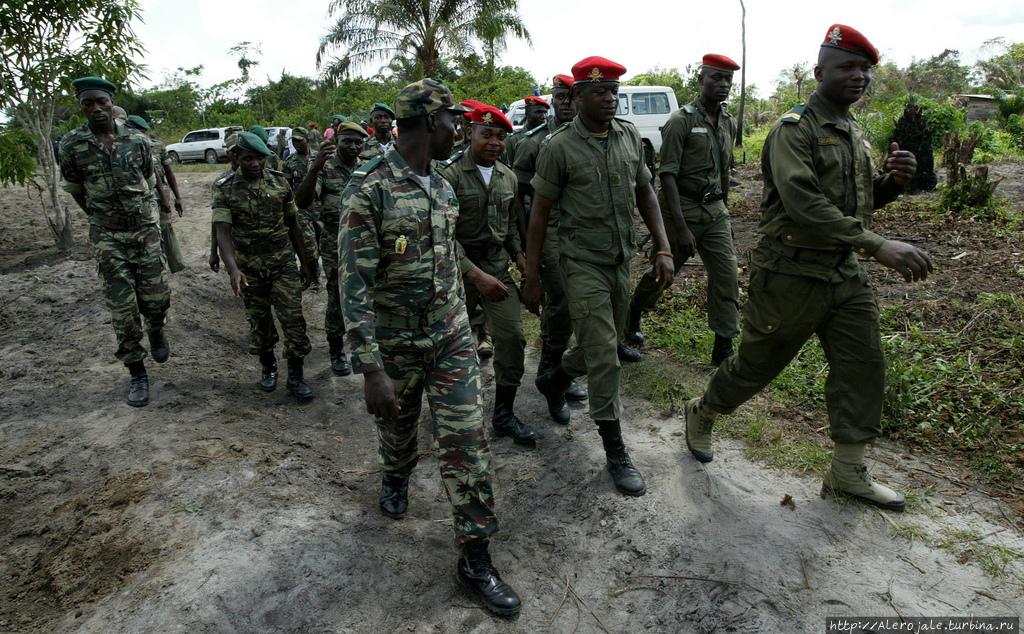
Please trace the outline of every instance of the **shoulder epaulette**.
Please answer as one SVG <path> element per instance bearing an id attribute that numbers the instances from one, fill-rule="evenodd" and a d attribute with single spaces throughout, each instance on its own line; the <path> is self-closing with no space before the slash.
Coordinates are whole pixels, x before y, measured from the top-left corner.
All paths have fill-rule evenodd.
<path id="1" fill-rule="evenodd" d="M 450 156 L 447 160 L 439 162 L 439 167 L 446 167 L 452 164 L 458 160 L 464 155 L 466 149 L 461 149 Z"/>
<path id="2" fill-rule="evenodd" d="M 280 176 L 284 176 L 283 172 L 270 168 L 266 168 L 266 170 L 270 173 L 274 175 Z"/>
<path id="3" fill-rule="evenodd" d="M 537 133 L 543 129 L 547 128 L 548 124 L 546 122 L 526 132 L 524 136 L 529 137 Z"/>
<path id="4" fill-rule="evenodd" d="M 215 186 L 220 187 L 229 181 L 236 175 L 232 172 L 215 181 Z"/>
<path id="5" fill-rule="evenodd" d="M 781 121 L 785 123 L 798 123 L 801 119 L 807 107 L 806 101 L 794 107 L 783 115 L 782 114 Z"/>
<path id="6" fill-rule="evenodd" d="M 352 176 L 353 180 L 357 178 L 361 180 L 364 178 L 380 164 L 383 159 L 383 156 L 378 156 L 362 164 L 357 170 L 353 172 Z"/>
<path id="7" fill-rule="evenodd" d="M 682 111 L 688 114 L 696 114 L 696 108 L 691 104 L 686 104 L 681 107 Z"/>
<path id="8" fill-rule="evenodd" d="M 615 117 L 615 120 L 619 121 L 621 123 L 628 124 L 634 127 L 636 127 L 634 123 L 633 122 L 623 118 L 617 117 Z"/>

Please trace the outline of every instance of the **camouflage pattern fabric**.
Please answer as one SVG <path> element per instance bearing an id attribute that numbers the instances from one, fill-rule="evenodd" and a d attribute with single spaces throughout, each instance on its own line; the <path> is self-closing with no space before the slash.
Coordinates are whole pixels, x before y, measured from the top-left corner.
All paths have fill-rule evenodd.
<path id="1" fill-rule="evenodd" d="M 323 138 L 321 132 L 316 128 L 308 128 L 308 141 L 310 150 L 313 154 L 319 151 Z"/>
<path id="2" fill-rule="evenodd" d="M 345 324 L 342 313 L 338 271 L 339 263 L 339 225 L 341 213 L 342 197 L 352 175 L 351 171 L 345 167 L 335 153 L 326 162 L 318 175 L 317 196 L 321 207 L 320 218 L 322 229 L 319 248 L 328 292 L 328 299 L 325 315 L 325 331 L 328 341 L 339 341 L 345 338 Z"/>
<path id="3" fill-rule="evenodd" d="M 470 109 L 456 103 L 450 90 L 442 81 L 430 78 L 424 78 L 405 87 L 396 97 L 394 110 L 396 119 L 427 115 L 438 110 L 448 109 L 458 112 L 469 112 Z"/>
<path id="4" fill-rule="evenodd" d="M 299 216 L 300 225 L 302 229 L 307 256 L 312 264 L 319 258 L 319 242 L 321 238 L 322 228 L 319 217 L 320 204 L 315 198 L 309 209 L 299 209 Z M 302 156 L 297 153 L 292 153 L 284 160 L 283 173 L 295 192 L 307 174 L 312 156 L 308 155 Z"/>
<path id="5" fill-rule="evenodd" d="M 230 223 L 232 243 L 238 268 L 246 275 L 249 286 L 243 289 L 243 298 L 250 327 L 250 353 L 255 355 L 273 348 L 279 339 L 272 318 L 272 308 L 276 313 L 283 332 L 286 358 L 301 358 L 307 355 L 311 348 L 302 311 L 300 278 L 285 219 L 297 215 L 291 188 L 282 174 L 265 170 L 262 178 L 255 186 L 247 183 L 239 170 L 216 181 L 213 202 L 212 223 Z"/>
<path id="6" fill-rule="evenodd" d="M 401 411 L 396 423 L 377 422 L 380 463 L 385 472 L 406 475 L 415 467 L 418 451 L 416 443 L 422 396 L 425 390 L 434 422 L 435 452 L 452 509 L 457 544 L 488 537 L 498 530 L 489 467 L 490 453 L 483 430 L 479 370 L 464 302 L 455 232 L 459 203 L 449 183 L 433 171 L 430 177 L 430 193 L 426 192 L 397 150 L 392 148 L 384 157 L 363 165 L 354 175 L 344 194 L 341 241 L 341 271 L 347 336 L 355 372 L 385 371 L 394 383 Z"/>
<path id="7" fill-rule="evenodd" d="M 271 153 L 267 158 L 266 166 L 265 167 L 270 170 L 277 172 L 282 172 L 283 165 L 281 160 L 279 156 L 275 153 Z"/>
<path id="8" fill-rule="evenodd" d="M 375 135 L 371 135 L 365 140 L 363 149 L 358 158 L 359 162 L 363 163 L 378 157 L 384 155 L 386 151 L 381 143 L 376 137 Z M 394 142 L 392 138 L 392 142 L 387 145 L 389 150 Z"/>

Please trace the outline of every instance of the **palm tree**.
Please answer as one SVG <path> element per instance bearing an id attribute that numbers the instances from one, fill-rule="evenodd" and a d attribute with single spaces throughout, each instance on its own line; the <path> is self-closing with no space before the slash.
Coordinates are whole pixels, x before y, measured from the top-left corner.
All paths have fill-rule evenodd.
<path id="1" fill-rule="evenodd" d="M 355 69 L 375 62 L 387 65 L 401 58 L 414 61 L 421 76 L 435 76 L 442 67 L 441 60 L 467 54 L 473 51 L 473 39 L 481 39 L 489 49 L 491 55 L 501 50 L 508 34 L 531 42 L 530 35 L 518 13 L 518 0 L 473 0 L 469 2 L 453 0 L 332 0 L 329 6 L 329 16 L 341 12 L 341 16 L 322 40 L 317 56 L 317 65 L 329 81 L 338 79 Z M 345 51 L 342 57 L 327 56 L 338 49 Z"/>

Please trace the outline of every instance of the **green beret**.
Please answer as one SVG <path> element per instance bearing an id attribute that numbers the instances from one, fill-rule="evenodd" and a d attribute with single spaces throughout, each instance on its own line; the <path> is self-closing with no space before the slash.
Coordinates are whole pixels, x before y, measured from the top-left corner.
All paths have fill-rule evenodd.
<path id="1" fill-rule="evenodd" d="M 249 128 L 248 132 L 257 136 L 262 140 L 265 145 L 268 141 L 268 134 L 263 127 L 258 125 L 254 125 Z"/>
<path id="2" fill-rule="evenodd" d="M 251 132 L 239 132 L 236 148 L 239 150 L 248 150 L 264 156 L 270 156 L 272 153 L 268 148 L 265 143 L 258 135 Z"/>
<path id="3" fill-rule="evenodd" d="M 309 132 L 307 128 L 297 126 L 292 129 L 292 138 L 308 139 Z"/>
<path id="4" fill-rule="evenodd" d="M 347 122 L 348 118 L 343 115 L 339 114 L 335 114 L 332 118 L 332 122 L 337 121 L 343 123 Z"/>
<path id="5" fill-rule="evenodd" d="M 116 93 L 117 89 L 113 83 L 99 77 L 92 76 L 75 79 L 71 82 L 75 90 L 76 96 L 83 92 L 91 90 L 99 90 L 107 93 L 112 96 Z"/>
<path id="6" fill-rule="evenodd" d="M 150 128 L 149 124 L 141 117 L 137 115 L 132 115 L 127 118 L 128 123 L 134 127 L 138 128 L 142 130 L 149 130 Z"/>
<path id="7" fill-rule="evenodd" d="M 354 132 L 365 138 L 369 136 L 369 133 L 361 126 L 353 122 L 343 122 L 337 129 L 336 135 L 340 135 L 349 132 Z"/>
<path id="8" fill-rule="evenodd" d="M 396 118 L 395 112 L 392 108 L 385 104 L 381 103 L 374 103 L 372 107 L 371 114 L 372 117 L 372 111 L 379 110 L 383 111 L 390 115 L 393 119 Z"/>

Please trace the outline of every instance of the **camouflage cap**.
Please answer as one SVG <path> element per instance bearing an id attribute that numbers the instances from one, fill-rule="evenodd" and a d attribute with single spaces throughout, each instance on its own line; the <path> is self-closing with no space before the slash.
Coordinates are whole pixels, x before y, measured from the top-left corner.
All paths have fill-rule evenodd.
<path id="1" fill-rule="evenodd" d="M 128 116 L 127 121 L 130 126 L 137 128 L 141 130 L 149 130 L 150 128 L 149 124 L 141 117 L 137 115 Z"/>
<path id="2" fill-rule="evenodd" d="M 238 132 L 237 149 L 251 151 L 259 155 L 268 156 L 272 154 L 262 139 L 254 133 L 248 132 Z"/>
<path id="3" fill-rule="evenodd" d="M 113 106 L 112 111 L 115 119 L 119 122 L 123 124 L 127 123 L 128 116 L 126 111 L 122 108 L 118 106 Z"/>
<path id="4" fill-rule="evenodd" d="M 307 139 L 309 134 L 308 128 L 300 127 L 295 127 L 292 131 L 292 138 Z"/>
<path id="5" fill-rule="evenodd" d="M 445 109 L 460 113 L 468 112 L 471 110 L 455 102 L 452 92 L 442 81 L 430 78 L 424 78 L 405 87 L 396 97 L 394 110 L 398 119 L 420 116 L 424 116 L 439 110 Z"/>

